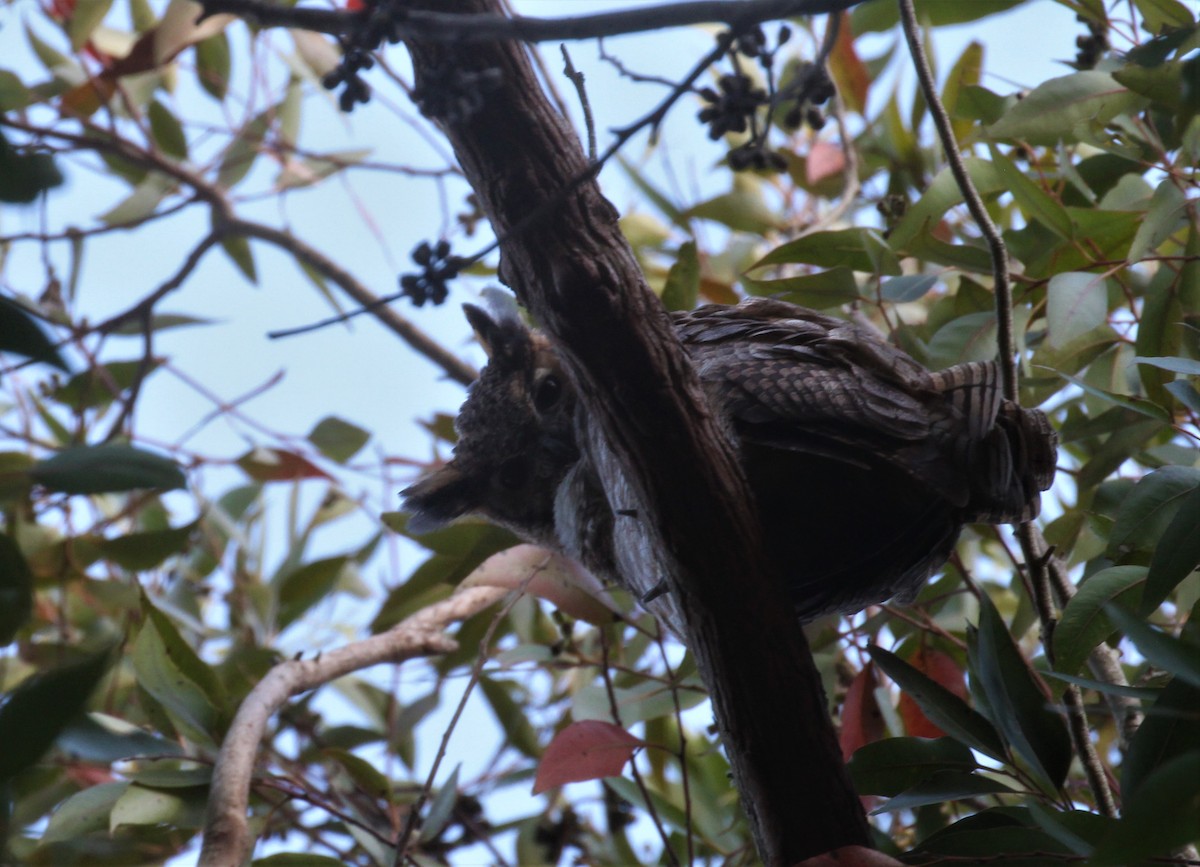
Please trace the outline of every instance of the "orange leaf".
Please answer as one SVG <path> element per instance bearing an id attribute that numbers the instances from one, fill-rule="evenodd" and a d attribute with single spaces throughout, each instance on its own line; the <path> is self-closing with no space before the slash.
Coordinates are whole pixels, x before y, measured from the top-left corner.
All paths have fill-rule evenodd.
<path id="1" fill-rule="evenodd" d="M 268 448 L 256 448 L 239 458 L 236 462 L 248 476 L 257 481 L 282 481 L 309 478 L 331 478 L 328 474 L 299 454 L 278 449 Z"/>
<path id="2" fill-rule="evenodd" d="M 885 732 L 883 718 L 875 697 L 877 682 L 873 663 L 869 662 L 855 677 L 848 690 L 843 703 L 841 729 L 839 739 L 844 758 L 847 762 L 855 751 L 866 744 L 881 739 Z"/>
<path id="3" fill-rule="evenodd" d="M 870 80 L 870 72 L 857 54 L 854 43 L 854 38 L 847 13 L 843 11 L 837 41 L 829 58 L 829 69 L 840 96 L 848 109 L 862 113 L 866 106 Z"/>
<path id="4" fill-rule="evenodd" d="M 922 648 L 917 650 L 907 661 L 931 679 L 964 700 L 968 699 L 968 692 L 962 670 L 954 659 L 942 651 Z M 915 700 L 907 693 L 902 693 L 898 706 L 898 713 L 904 723 L 906 732 L 913 737 L 933 738 L 944 737 L 945 733 L 927 718 Z"/>
<path id="5" fill-rule="evenodd" d="M 586 720 L 571 724 L 557 734 L 546 748 L 539 764 L 533 788 L 534 795 L 567 783 L 584 781 L 619 775 L 638 747 L 645 746 L 645 742 L 635 737 L 617 725 L 597 720 Z"/>

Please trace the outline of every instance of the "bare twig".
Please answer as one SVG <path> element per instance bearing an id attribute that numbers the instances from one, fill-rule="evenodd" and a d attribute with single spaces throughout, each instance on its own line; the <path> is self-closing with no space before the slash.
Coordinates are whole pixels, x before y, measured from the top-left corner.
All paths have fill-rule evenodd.
<path id="1" fill-rule="evenodd" d="M 410 9 L 396 23 L 396 33 L 405 40 L 416 39 L 426 42 L 462 43 L 516 40 L 534 43 L 548 41 L 579 40 L 707 23 L 723 23 L 735 28 L 771 20 L 836 12 L 856 5 L 863 0 L 695 0 L 687 2 L 556 19 L 481 14 L 466 16 L 449 13 Z M 288 7 L 259 0 L 206 0 L 203 4 L 205 18 L 220 13 L 231 13 L 263 27 L 290 27 L 337 35 L 350 34 L 364 21 L 369 11 L 357 12 L 336 11 L 306 7 Z"/>
<path id="2" fill-rule="evenodd" d="M 992 260 L 1000 358 L 1005 397 L 1015 403 L 1019 402 L 1010 280 L 1007 250 L 998 228 L 987 213 L 983 201 L 966 171 L 948 115 L 940 99 L 920 35 L 912 0 L 899 0 L 901 22 L 920 85 L 949 165 L 970 212 L 985 238 Z M 1057 617 L 1051 596 L 1047 547 L 1040 531 L 1029 521 L 1015 526 L 1027 568 L 1042 631 L 1042 644 L 1047 660 L 1054 665 L 1053 635 Z M 1105 816 L 1117 816 L 1116 803 L 1106 774 L 1090 738 L 1090 729 L 1080 689 L 1070 683 L 1063 692 L 1069 730 L 1075 752 L 1083 765 L 1098 807 Z"/>
<path id="3" fill-rule="evenodd" d="M 597 144 L 594 120 L 585 85 L 585 75 L 575 67 L 565 44 L 559 46 L 565 63 L 563 72 L 572 83 L 577 93 L 584 117 L 587 140 L 587 153 L 589 161 L 595 161 L 597 153 Z"/>
<path id="4" fill-rule="evenodd" d="M 453 651 L 458 644 L 442 632 L 449 623 L 472 616 L 501 598 L 507 590 L 488 587 L 477 587 L 458 591 L 449 598 L 420 610 L 388 631 L 305 660 L 289 660 L 274 667 L 243 700 L 219 752 L 214 770 L 199 862 L 200 867 L 227 867 L 245 862 L 251 845 L 247 823 L 248 798 L 256 757 L 270 718 L 292 696 L 317 688 L 337 678 L 379 663 L 398 662 L 422 656 Z"/>

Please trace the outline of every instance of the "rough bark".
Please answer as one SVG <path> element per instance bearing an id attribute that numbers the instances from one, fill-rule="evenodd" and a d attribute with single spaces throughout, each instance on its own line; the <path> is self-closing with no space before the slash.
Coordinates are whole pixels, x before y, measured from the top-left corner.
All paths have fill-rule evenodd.
<path id="1" fill-rule="evenodd" d="M 522 45 L 500 42 L 459 46 L 409 42 L 419 87 L 439 68 L 500 69 L 504 81 L 480 113 L 442 126 L 502 242 L 500 274 L 556 342 L 588 411 L 639 494 L 638 519 L 649 522 L 661 540 L 660 557 L 687 625 L 689 641 L 709 689 L 735 778 L 763 860 L 770 865 L 790 864 L 844 845 L 870 845 L 867 824 L 840 757 L 819 675 L 783 590 L 762 553 L 759 524 L 733 446 L 718 420 L 706 411 L 698 382 L 617 224 L 617 215 L 594 181 L 575 183 L 588 166 L 576 135 L 543 94 Z M 468 14 L 500 11 L 497 0 L 442 0 L 413 5 Z"/>

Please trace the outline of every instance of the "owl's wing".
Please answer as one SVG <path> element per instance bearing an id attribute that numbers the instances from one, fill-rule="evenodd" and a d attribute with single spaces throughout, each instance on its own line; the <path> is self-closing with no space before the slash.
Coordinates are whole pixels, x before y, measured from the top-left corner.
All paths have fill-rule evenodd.
<path id="1" fill-rule="evenodd" d="M 860 466 L 887 461 L 957 505 L 965 506 L 970 496 L 963 468 L 970 461 L 970 444 L 992 428 L 1001 402 L 995 365 L 965 365 L 934 375 L 872 332 L 843 320 L 770 299 L 756 299 L 735 307 L 707 307 L 677 317 L 676 327 L 713 402 L 732 418 L 741 439 L 775 448 L 817 454 Z"/>

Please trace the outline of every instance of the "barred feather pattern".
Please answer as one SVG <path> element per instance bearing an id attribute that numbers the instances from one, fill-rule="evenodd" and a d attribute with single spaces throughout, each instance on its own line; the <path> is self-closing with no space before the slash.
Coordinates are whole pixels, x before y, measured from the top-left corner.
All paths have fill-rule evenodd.
<path id="1" fill-rule="evenodd" d="M 1035 516 L 1056 469 L 1056 436 L 1044 414 L 1004 400 L 996 362 L 970 362 L 932 373 L 870 329 L 778 300 L 754 299 L 735 306 L 710 306 L 674 315 L 675 329 L 696 369 L 711 406 L 729 425 L 740 447 L 743 467 L 757 499 L 768 554 L 786 582 L 801 620 L 854 611 L 891 598 L 910 599 L 946 561 L 965 522 L 1016 522 Z M 437 473 L 403 493 L 416 521 L 431 526 L 465 512 L 478 512 L 534 541 L 559 547 L 598 575 L 645 597 L 657 589 L 663 567 L 656 561 L 657 530 L 637 517 L 642 511 L 620 466 L 567 387 L 551 407 L 535 393 L 549 370 L 563 376 L 547 340 L 508 313 L 491 318 L 474 307 L 467 312 L 492 358 L 460 414 L 455 458 Z M 499 485 L 500 469 L 520 465 L 530 472 L 519 487 Z M 676 607 L 668 597 L 650 605 L 677 627 Z"/>

